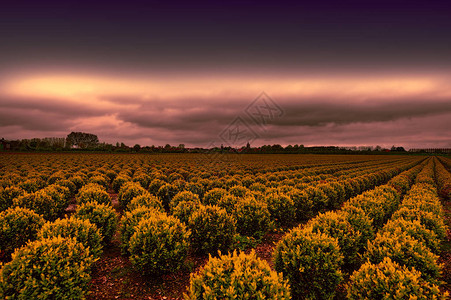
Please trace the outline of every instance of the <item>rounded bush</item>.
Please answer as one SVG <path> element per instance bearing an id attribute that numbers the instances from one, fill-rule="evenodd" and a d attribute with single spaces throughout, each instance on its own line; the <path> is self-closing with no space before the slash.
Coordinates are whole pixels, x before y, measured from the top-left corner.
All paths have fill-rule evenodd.
<path id="1" fill-rule="evenodd" d="M 270 214 L 266 203 L 257 201 L 252 197 L 248 197 L 239 200 L 233 208 L 232 215 L 237 222 L 237 231 L 242 235 L 251 236 L 256 238 L 260 238 L 268 231 L 270 224 Z"/>
<path id="2" fill-rule="evenodd" d="M 447 299 L 447 295 L 441 293 L 437 286 L 428 282 L 421 278 L 421 273 L 414 269 L 410 269 L 404 266 L 401 266 L 386 256 L 379 264 L 373 264 L 369 262 L 363 264 L 359 270 L 354 272 L 347 287 L 347 299 L 353 300 L 368 299 L 425 299 Z"/>
<path id="3" fill-rule="evenodd" d="M 102 252 L 102 237 L 98 228 L 93 224 L 87 220 L 77 219 L 79 218 L 71 217 L 70 218 L 58 219 L 54 222 L 49 222 L 45 223 L 38 234 L 38 238 L 43 239 L 59 236 L 67 238 L 75 238 L 78 242 L 82 244 L 87 248 L 94 259 L 98 259 Z"/>
<path id="4" fill-rule="evenodd" d="M 228 195 L 228 193 L 225 189 L 219 188 L 214 188 L 205 193 L 204 197 L 202 202 L 203 202 L 204 205 L 217 205 L 221 199 L 227 195 Z"/>
<path id="5" fill-rule="evenodd" d="M 26 208 L 14 207 L 0 213 L 0 258 L 8 258 L 13 253 L 15 249 L 25 245 L 30 240 L 36 240 L 38 232 L 45 222 L 44 218 L 33 211 Z"/>
<path id="6" fill-rule="evenodd" d="M 84 203 L 78 206 L 75 213 L 75 217 L 80 218 L 78 219 L 88 220 L 98 228 L 102 236 L 102 240 L 105 245 L 110 242 L 117 229 L 117 217 L 114 209 L 110 205 L 100 204 L 94 201 Z"/>
<path id="7" fill-rule="evenodd" d="M 77 188 L 75 184 L 72 181 L 68 180 L 60 180 L 55 183 L 55 185 L 56 185 L 65 187 L 69 189 L 69 195 L 70 197 L 74 196 L 77 190 Z"/>
<path id="8" fill-rule="evenodd" d="M 427 229 L 433 231 L 437 236 L 440 241 L 445 239 L 446 235 L 446 226 L 444 223 L 443 218 L 434 214 L 434 213 L 423 210 L 417 208 L 413 209 L 405 207 L 402 207 L 393 214 L 392 219 L 397 219 L 402 218 L 408 221 L 412 221 L 417 220 Z"/>
<path id="9" fill-rule="evenodd" d="M 368 240 L 373 240 L 375 233 L 374 229 L 372 225 L 372 221 L 366 214 L 362 209 L 354 206 L 346 206 L 341 211 L 345 216 L 346 220 L 350 223 L 353 228 L 353 230 L 360 233 L 360 237 L 357 241 L 357 246 L 359 254 L 363 254 Z"/>
<path id="10" fill-rule="evenodd" d="M 126 182 L 120 189 L 118 197 L 119 204 L 124 208 L 128 207 L 127 206 L 131 201 L 134 197 L 148 193 L 139 183 L 135 182 Z"/>
<path id="11" fill-rule="evenodd" d="M 243 186 L 239 185 L 234 185 L 236 186 L 231 187 L 228 191 L 230 194 L 236 197 L 242 198 L 246 196 L 246 195 L 250 193 L 250 190 Z"/>
<path id="12" fill-rule="evenodd" d="M 121 249 L 123 254 L 128 254 L 128 250 L 130 238 L 135 233 L 135 228 L 143 218 L 147 218 L 156 213 L 154 209 L 148 207 L 140 206 L 133 210 L 125 212 L 121 219 L 120 234 L 121 232 Z"/>
<path id="13" fill-rule="evenodd" d="M 185 296 L 185 300 L 207 299 L 291 299 L 289 284 L 283 279 L 282 275 L 272 271 L 268 264 L 264 261 L 256 257 L 254 250 L 249 254 L 242 253 L 238 254 L 234 250 L 233 254 L 225 255 L 221 255 L 217 258 L 210 257 L 206 265 L 199 272 L 190 275 L 190 284 L 188 292 Z"/>
<path id="14" fill-rule="evenodd" d="M 104 188 L 97 184 L 93 183 L 89 184 L 88 184 L 81 188 L 76 196 L 76 201 L 78 205 L 79 205 L 93 201 L 95 201 L 100 204 L 111 204 L 111 199 L 109 195 L 105 190 Z"/>
<path id="15" fill-rule="evenodd" d="M 315 233 L 322 233 L 337 239 L 342 254 L 343 254 L 344 259 L 343 261 L 346 268 L 361 264 L 358 254 L 362 243 L 362 233 L 354 229 L 354 228 L 349 222 L 344 213 L 340 212 L 327 212 L 323 214 L 321 213 L 307 224 L 305 230 L 310 230 Z"/>
<path id="16" fill-rule="evenodd" d="M 402 218 L 397 219 L 389 220 L 383 228 L 383 232 L 389 232 L 395 234 L 399 234 L 402 232 L 406 233 L 417 240 L 423 243 L 435 254 L 439 254 L 440 246 L 440 241 L 437 236 L 434 232 L 424 227 L 419 220 L 413 220 L 407 221 Z"/>
<path id="17" fill-rule="evenodd" d="M 271 218 L 271 220 L 278 224 L 282 226 L 286 226 L 292 224 L 295 219 L 296 215 L 296 209 L 293 200 L 288 196 L 284 194 L 278 193 L 270 193 L 266 195 L 265 199 Z"/>
<path id="18" fill-rule="evenodd" d="M 20 183 L 19 187 L 25 191 L 29 193 L 32 193 L 37 191 L 45 187 L 47 184 L 45 181 L 37 177 L 38 178 L 32 178 L 28 179 L 21 183 Z M 62 181 L 66 181 L 64 180 L 59 180 Z"/>
<path id="19" fill-rule="evenodd" d="M 298 189 L 293 189 L 287 194 L 293 201 L 295 207 L 296 217 L 297 221 L 302 221 L 310 219 L 314 215 L 313 208 L 313 203 L 309 196 L 305 191 Z"/>
<path id="20" fill-rule="evenodd" d="M 123 185 L 126 183 L 131 181 L 131 179 L 129 176 L 123 175 L 119 175 L 113 180 L 112 185 L 112 186 L 115 192 L 118 193 Z"/>
<path id="21" fill-rule="evenodd" d="M 187 256 L 189 245 L 189 232 L 183 224 L 179 220 L 164 213 L 155 212 L 140 221 L 135 228 L 135 232 L 130 239 L 128 250 L 130 254 L 130 260 L 141 273 L 150 274 L 161 274 L 176 271 L 182 266 Z"/>
<path id="22" fill-rule="evenodd" d="M 191 244 L 196 252 L 206 254 L 211 253 L 215 254 L 218 250 L 222 251 L 226 251 L 230 249 L 233 243 L 233 238 L 236 233 L 236 220 L 223 209 L 217 206 L 205 206 L 201 205 L 198 210 L 191 215 L 188 221 L 188 226 L 191 231 Z"/>
<path id="23" fill-rule="evenodd" d="M 185 224 L 188 224 L 189 219 L 192 214 L 196 211 L 197 211 L 201 204 L 202 203 L 198 202 L 189 200 L 186 201 L 184 200 L 178 203 L 178 204 L 173 210 L 172 214 Z"/>
<path id="24" fill-rule="evenodd" d="M 162 203 L 160 199 L 153 195 L 147 192 L 145 193 L 137 196 L 132 199 L 128 205 L 127 208 L 128 211 L 131 211 L 135 209 L 140 206 L 149 207 L 159 211 L 164 212 L 163 204 Z"/>
<path id="25" fill-rule="evenodd" d="M 97 184 L 101 186 L 106 190 L 108 188 L 109 184 L 109 179 L 107 176 L 103 175 L 97 175 L 92 177 L 88 180 L 88 184 L 91 183 Z"/>
<path id="26" fill-rule="evenodd" d="M 12 257 L 12 261 L 4 265 L 0 272 L 0 298 L 5 299 L 83 299 L 87 293 L 90 280 L 90 270 L 93 260 L 88 250 L 80 243 L 73 239 L 58 237 L 53 237 L 48 239 L 38 240 L 30 243 L 14 252 Z"/>
<path id="27" fill-rule="evenodd" d="M 335 294 L 336 287 L 342 282 L 343 276 L 340 269 L 342 265 L 343 259 L 338 243 L 337 239 L 321 233 L 314 233 L 310 231 L 299 228 L 295 228 L 283 237 L 276 246 L 274 253 L 275 268 L 278 272 L 282 272 L 285 278 L 287 278 L 291 288 L 293 299 L 332 299 Z"/>
<path id="28" fill-rule="evenodd" d="M 173 198 L 177 193 L 181 191 L 180 187 L 176 184 L 176 182 L 171 183 L 173 184 L 167 183 L 165 184 L 158 189 L 157 195 L 162 201 L 163 205 L 166 210 L 169 210 L 170 204 Z"/>
<path id="29" fill-rule="evenodd" d="M 3 211 L 11 207 L 14 203 L 14 199 L 25 194 L 25 192 L 22 188 L 11 186 L 13 187 L 9 187 L 1 188 L 0 186 L 0 211 Z"/>
<path id="30" fill-rule="evenodd" d="M 428 281 L 432 282 L 436 280 L 440 274 L 440 266 L 437 261 L 438 256 L 432 253 L 425 245 L 404 232 L 399 232 L 393 233 L 389 232 L 385 232 L 382 234 L 378 233 L 373 241 L 368 241 L 367 251 L 364 256 L 366 258 L 373 264 L 377 264 L 383 261 L 384 257 L 389 257 L 394 261 L 400 264 L 408 267 L 412 267 L 421 272 L 423 278 Z"/>
<path id="31" fill-rule="evenodd" d="M 64 210 L 60 202 L 60 204 L 51 196 L 57 196 L 57 193 L 48 193 L 48 190 L 43 189 L 33 193 L 27 193 L 14 199 L 14 205 L 27 208 L 32 210 L 41 215 L 47 220 L 54 220 L 62 214 Z"/>
<path id="32" fill-rule="evenodd" d="M 157 195 L 158 191 L 162 185 L 166 184 L 166 182 L 160 179 L 156 179 L 158 178 L 154 179 L 149 183 L 148 190 L 151 194 L 156 195 Z"/>
<path id="33" fill-rule="evenodd" d="M 190 201 L 198 203 L 200 203 L 199 196 L 189 191 L 183 191 L 178 193 L 173 197 L 173 198 L 169 204 L 170 210 L 172 212 L 173 212 L 175 207 L 178 206 L 179 203 L 183 201 Z"/>

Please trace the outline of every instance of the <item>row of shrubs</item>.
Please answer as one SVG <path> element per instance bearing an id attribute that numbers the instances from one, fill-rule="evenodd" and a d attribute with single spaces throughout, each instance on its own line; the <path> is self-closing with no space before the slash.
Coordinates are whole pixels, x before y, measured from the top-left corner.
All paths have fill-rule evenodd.
<path id="1" fill-rule="evenodd" d="M 109 204 L 101 204 L 91 201 L 79 205 L 73 216 L 46 222 L 43 216 L 30 209 L 17 206 L 6 210 L 0 213 L 0 249 L 2 260 L 7 262 L 2 267 L 0 273 L 0 298 L 5 299 L 67 299 L 83 299 L 86 295 L 93 263 L 98 260 L 105 245 L 109 243 L 117 228 L 117 219 L 115 211 Z"/>
<path id="2" fill-rule="evenodd" d="M 406 184 L 411 184 L 415 176 L 425 164 L 423 163 L 408 170 L 395 177 L 386 185 L 379 186 L 372 190 L 363 193 L 345 202 L 340 210 L 323 213 L 312 219 L 304 226 L 300 226 L 290 231 L 276 246 L 274 253 L 275 269 L 286 277 L 290 283 L 292 295 L 297 299 L 329 299 L 333 298 L 339 285 L 343 282 L 345 274 L 349 274 L 362 264 L 362 254 L 366 251 L 367 242 L 373 239 L 377 230 L 388 220 L 399 204 L 402 191 L 394 188 L 403 178 L 409 178 Z"/>
<path id="3" fill-rule="evenodd" d="M 379 299 L 389 294 L 395 296 L 399 299 L 412 299 L 408 297 L 416 297 L 420 299 L 447 299 L 448 293 L 441 293 L 439 289 L 441 270 L 442 266 L 438 262 L 438 256 L 441 242 L 446 236 L 446 227 L 443 220 L 443 211 L 436 189 L 433 184 L 433 165 L 432 161 L 422 171 L 417 178 L 417 182 L 410 190 L 400 205 L 400 209 L 395 212 L 391 218 L 376 235 L 375 239 L 368 242 L 367 249 L 363 256 L 367 261 L 361 268 L 352 274 L 348 288 L 348 299 Z"/>

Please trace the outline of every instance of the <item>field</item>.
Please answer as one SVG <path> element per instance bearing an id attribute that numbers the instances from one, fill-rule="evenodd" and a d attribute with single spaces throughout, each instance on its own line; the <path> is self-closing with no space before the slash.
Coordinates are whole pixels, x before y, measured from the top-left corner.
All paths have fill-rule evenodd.
<path id="1" fill-rule="evenodd" d="M 386 155 L 243 155 L 171 154 L 148 155 L 140 154 L 68 154 L 0 154 L 0 258 L 2 262 L 0 289 L 0 297 L 95 299 L 230 299 L 236 296 L 241 299 L 380 299 L 387 293 L 398 299 L 407 299 L 413 295 L 421 299 L 445 299 L 450 288 L 451 256 L 449 231 L 451 183 L 451 158 L 445 157 Z"/>

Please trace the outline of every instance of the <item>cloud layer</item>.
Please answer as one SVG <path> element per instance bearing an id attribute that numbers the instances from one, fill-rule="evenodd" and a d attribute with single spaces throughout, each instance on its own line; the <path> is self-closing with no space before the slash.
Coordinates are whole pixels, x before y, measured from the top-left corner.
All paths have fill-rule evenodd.
<path id="1" fill-rule="evenodd" d="M 229 143 L 235 146 L 241 146 L 242 140 L 225 140 L 221 133 L 227 129 L 236 130 L 234 120 L 239 117 L 243 122 L 241 129 L 255 135 L 254 145 L 270 144 L 339 145 L 402 145 L 406 147 L 451 147 L 451 89 L 448 76 L 416 76 L 404 77 L 389 75 L 370 78 L 356 75 L 319 77 L 297 76 L 275 78 L 252 76 L 195 76 L 183 75 L 163 78 L 154 76 L 129 77 L 125 78 L 88 75 L 51 74 L 39 75 L 17 76 L 4 81 L 0 86 L 0 137 L 17 138 L 64 136 L 73 131 L 82 131 L 97 134 L 101 140 L 111 143 L 123 142 L 131 146 L 136 143 L 144 145 L 184 144 L 188 146 L 206 147 L 211 144 Z M 266 124 L 256 122 L 245 111 L 259 112 Z M 270 117 L 269 107 L 282 109 L 284 114 Z M 270 98 L 256 98 L 264 90 Z"/>

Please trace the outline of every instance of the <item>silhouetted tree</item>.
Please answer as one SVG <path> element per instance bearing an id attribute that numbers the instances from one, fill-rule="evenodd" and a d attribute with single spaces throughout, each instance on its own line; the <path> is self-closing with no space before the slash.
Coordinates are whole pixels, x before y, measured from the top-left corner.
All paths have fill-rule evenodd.
<path id="1" fill-rule="evenodd" d="M 96 135 L 88 133 L 80 132 L 72 132 L 67 136 L 66 140 L 67 146 L 71 147 L 75 146 L 83 149 L 85 148 L 92 147 L 96 146 L 99 142 L 98 138 Z"/>

